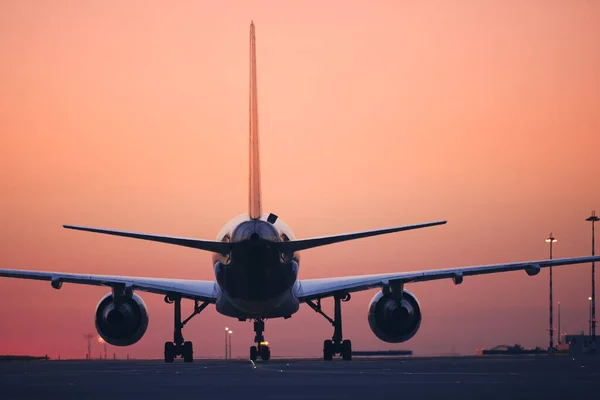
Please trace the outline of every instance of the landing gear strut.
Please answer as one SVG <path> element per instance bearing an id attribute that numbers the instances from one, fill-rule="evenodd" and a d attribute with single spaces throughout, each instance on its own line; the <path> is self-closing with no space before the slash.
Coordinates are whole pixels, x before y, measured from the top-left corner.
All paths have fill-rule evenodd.
<path id="1" fill-rule="evenodd" d="M 321 315 L 329 321 L 334 326 L 334 332 L 332 340 L 325 340 L 323 348 L 323 358 L 327 361 L 331 361 L 334 355 L 341 355 L 344 360 L 352 360 L 352 345 L 350 340 L 343 340 L 342 331 L 341 301 L 348 302 L 351 297 L 349 293 L 341 293 L 333 296 L 334 300 L 334 319 L 332 319 L 321 310 L 321 299 L 317 299 L 316 304 L 309 300 L 306 302 L 313 310 Z"/>
<path id="2" fill-rule="evenodd" d="M 265 340 L 263 335 L 264 329 L 264 319 L 258 319 L 254 321 L 254 330 L 256 334 L 254 340 L 257 345 L 250 347 L 250 360 L 256 361 L 259 356 L 263 361 L 268 361 L 270 358 L 270 348 Z"/>
<path id="3" fill-rule="evenodd" d="M 196 315 L 203 311 L 209 304 L 207 301 L 199 305 L 199 300 L 195 300 L 194 310 L 192 314 L 182 322 L 181 320 L 181 297 L 167 295 L 165 298 L 165 302 L 169 304 L 174 303 L 174 338 L 173 342 L 166 342 L 164 348 L 164 361 L 171 364 L 177 356 L 181 356 L 184 360 L 184 362 L 193 362 L 193 346 L 191 341 L 184 341 L 182 333 L 182 328 Z"/>

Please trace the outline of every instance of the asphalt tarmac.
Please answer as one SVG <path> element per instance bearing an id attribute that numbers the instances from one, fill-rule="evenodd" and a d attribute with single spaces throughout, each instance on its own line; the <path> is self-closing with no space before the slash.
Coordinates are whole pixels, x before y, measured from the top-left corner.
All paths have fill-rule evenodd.
<path id="1" fill-rule="evenodd" d="M 275 359 L 254 364 L 246 360 L 197 360 L 187 365 L 178 359 L 172 365 L 159 361 L 43 361 L 0 361 L 0 400 L 23 399 L 166 399 L 183 398 L 216 399 L 403 399 L 411 400 L 435 398 L 480 399 L 600 399 L 600 356 L 531 356 L 430 357 L 366 358 L 355 357 L 351 362 L 296 359 Z"/>

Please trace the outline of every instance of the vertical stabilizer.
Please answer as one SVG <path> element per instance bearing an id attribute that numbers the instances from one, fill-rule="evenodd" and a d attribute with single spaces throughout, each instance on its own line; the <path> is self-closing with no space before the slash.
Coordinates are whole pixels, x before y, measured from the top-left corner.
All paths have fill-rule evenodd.
<path id="1" fill-rule="evenodd" d="M 249 105 L 249 136 L 250 140 L 249 145 L 249 215 L 251 219 L 258 219 L 261 215 L 261 197 L 260 174 L 259 149 L 258 122 L 257 95 L 255 32 L 255 28 L 252 21 L 250 27 L 250 79 L 249 84 L 250 88 Z"/>

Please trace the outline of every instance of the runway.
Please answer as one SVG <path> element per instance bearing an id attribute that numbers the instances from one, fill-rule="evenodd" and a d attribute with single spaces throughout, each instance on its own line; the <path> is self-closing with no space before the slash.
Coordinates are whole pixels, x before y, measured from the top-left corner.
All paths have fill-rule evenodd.
<path id="1" fill-rule="evenodd" d="M 387 398 L 422 399 L 426 398 L 513 399 L 584 399 L 600 391 L 600 357 L 588 357 L 542 356 L 431 357 L 357 358 L 350 362 L 294 359 L 252 363 L 246 360 L 196 360 L 188 365 L 178 359 L 173 365 L 159 361 L 0 361 L 0 398 L 4 400 L 21 399 L 157 399 L 176 398 L 229 399 L 356 399 Z"/>

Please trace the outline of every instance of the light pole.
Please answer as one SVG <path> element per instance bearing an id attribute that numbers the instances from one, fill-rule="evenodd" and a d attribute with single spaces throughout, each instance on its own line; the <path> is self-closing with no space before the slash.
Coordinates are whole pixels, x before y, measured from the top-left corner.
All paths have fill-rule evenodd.
<path id="1" fill-rule="evenodd" d="M 232 358 L 231 349 L 232 331 L 231 330 L 228 331 L 229 341 L 229 359 L 231 359 Z"/>
<path id="2" fill-rule="evenodd" d="M 589 310 L 589 334 L 591 337 L 592 333 L 592 328 L 593 324 L 592 317 L 592 297 L 588 297 L 589 303 L 590 301 Z"/>
<path id="3" fill-rule="evenodd" d="M 595 327 L 596 323 L 595 316 L 595 264 L 596 263 L 592 262 L 592 269 L 591 274 L 592 286 L 591 303 L 590 308 L 591 306 L 590 320 L 592 341 L 595 342 L 596 331 Z M 592 256 L 596 255 L 595 254 L 595 234 L 594 227 L 596 221 L 600 220 L 600 218 L 596 216 L 595 211 L 592 211 L 592 215 L 585 220 L 592 222 Z"/>
<path id="4" fill-rule="evenodd" d="M 228 333 L 229 329 L 227 326 L 225 329 L 225 359 L 229 358 L 228 357 Z"/>
<path id="5" fill-rule="evenodd" d="M 558 333 L 557 331 L 558 337 L 558 344 L 562 344 L 560 329 L 561 325 L 561 321 L 560 306 L 560 301 L 557 302 L 558 312 Z"/>
<path id="6" fill-rule="evenodd" d="M 549 350 L 552 350 L 554 346 L 553 339 L 553 297 L 552 274 L 552 268 L 550 265 L 549 270 L 549 330 Z M 551 232 L 548 238 L 545 239 L 546 242 L 549 243 L 550 259 L 552 259 L 552 251 L 553 243 L 558 241 Z"/>

